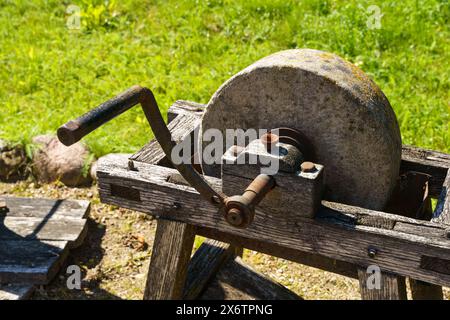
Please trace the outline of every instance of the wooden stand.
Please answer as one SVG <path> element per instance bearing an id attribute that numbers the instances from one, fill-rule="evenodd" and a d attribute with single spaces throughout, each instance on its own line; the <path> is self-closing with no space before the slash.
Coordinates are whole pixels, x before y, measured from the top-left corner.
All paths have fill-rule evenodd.
<path id="1" fill-rule="evenodd" d="M 315 218 L 296 217 L 296 208 L 282 216 L 264 212 L 257 212 L 254 222 L 245 230 L 234 228 L 226 223 L 215 207 L 205 202 L 196 191 L 185 183 L 177 171 L 171 168 L 157 141 L 153 140 L 129 160 L 133 163 L 99 163 L 98 174 L 100 194 L 103 202 L 155 215 L 159 218 L 144 299 L 167 299 L 196 298 L 210 278 L 227 257 L 235 255 L 243 247 L 347 276 L 359 279 L 363 299 L 406 299 L 405 277 L 410 279 L 413 299 L 442 299 L 442 286 L 450 286 L 450 196 L 450 155 L 412 147 L 403 147 L 401 174 L 398 187 L 385 213 L 352 206 L 324 201 Z M 194 128 L 198 125 L 205 106 L 195 103 L 178 100 L 168 111 L 169 127 L 175 140 L 179 142 L 193 135 Z M 214 250 L 206 249 L 211 240 L 198 250 L 199 254 L 190 259 L 195 234 L 218 240 Z M 368 267 L 376 265 L 381 270 L 379 290 L 368 286 L 371 274 L 367 273 Z M 220 179 L 206 177 L 209 183 L 219 189 L 222 183 Z M 435 212 L 431 212 L 430 197 L 439 198 Z M 188 270 L 196 270 L 190 273 L 186 282 Z"/>

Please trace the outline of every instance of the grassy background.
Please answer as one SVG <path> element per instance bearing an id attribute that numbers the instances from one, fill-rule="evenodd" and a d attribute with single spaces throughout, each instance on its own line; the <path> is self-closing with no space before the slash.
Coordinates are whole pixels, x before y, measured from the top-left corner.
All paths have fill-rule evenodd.
<path id="1" fill-rule="evenodd" d="M 449 1 L 420 0 L 387 1 L 364 1 L 217 0 L 94 1 L 0 1 L 0 138 L 27 143 L 35 135 L 55 131 L 59 125 L 93 107 L 134 84 L 146 85 L 153 89 L 161 108 L 166 109 L 176 99 L 188 99 L 205 103 L 219 86 L 232 75 L 261 57 L 283 49 L 308 47 L 333 52 L 355 63 L 375 80 L 388 97 L 399 119 L 404 143 L 450 152 L 449 62 L 450 58 Z M 140 109 L 135 109 L 87 137 L 86 141 L 97 156 L 111 152 L 133 152 L 147 142 L 151 135 Z M 66 11 L 70 3 L 81 7 L 81 30 L 69 30 L 66 26 L 68 15 Z M 370 29 L 365 25 L 371 14 L 366 9 L 371 5 L 379 6 L 382 14 L 381 29 Z"/>

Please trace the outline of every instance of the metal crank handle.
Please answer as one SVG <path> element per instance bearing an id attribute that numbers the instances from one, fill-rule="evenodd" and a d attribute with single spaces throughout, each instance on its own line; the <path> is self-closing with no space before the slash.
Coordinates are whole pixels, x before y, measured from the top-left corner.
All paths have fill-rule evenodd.
<path id="1" fill-rule="evenodd" d="M 193 187 L 207 200 L 220 208 L 225 205 L 226 196 L 215 190 L 205 181 L 201 175 L 197 173 L 192 165 L 187 163 L 176 164 L 171 160 L 172 149 L 177 145 L 172 139 L 171 134 L 165 123 L 153 94 L 150 89 L 136 85 L 102 104 L 74 120 L 69 121 L 58 129 L 57 134 L 59 139 L 64 145 L 69 146 L 75 143 L 88 134 L 107 122 L 128 110 L 134 106 L 140 104 L 155 136 L 167 157 L 173 164 L 187 182 Z"/>
<path id="2" fill-rule="evenodd" d="M 247 187 L 242 195 L 236 195 L 225 198 L 225 211 L 224 215 L 227 222 L 232 225 L 239 228 L 245 228 L 253 221 L 255 214 L 255 208 L 260 202 L 275 186 L 275 179 L 271 176 L 264 174 L 259 174 Z"/>

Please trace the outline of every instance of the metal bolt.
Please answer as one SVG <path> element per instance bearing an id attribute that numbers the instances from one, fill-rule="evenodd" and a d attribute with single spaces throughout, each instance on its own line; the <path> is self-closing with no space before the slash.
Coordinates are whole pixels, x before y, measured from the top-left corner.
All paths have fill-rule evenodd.
<path id="1" fill-rule="evenodd" d="M 378 252 L 376 248 L 372 247 L 369 247 L 368 250 L 368 256 L 371 258 L 375 258 L 377 254 L 377 252 Z"/>
<path id="2" fill-rule="evenodd" d="M 128 169 L 132 171 L 138 171 L 134 164 L 134 161 L 133 160 L 129 160 L 128 163 Z"/>
<path id="3" fill-rule="evenodd" d="M 312 172 L 316 171 L 316 168 L 314 163 L 308 161 L 301 163 L 301 172 L 309 173 Z"/>
<path id="4" fill-rule="evenodd" d="M 211 199 L 212 202 L 215 203 L 220 203 L 220 200 L 218 196 L 214 195 L 213 195 Z"/>
<path id="5" fill-rule="evenodd" d="M 5 201 L 4 200 L 0 200 L 0 215 L 5 214 L 10 210 L 8 208 Z"/>
<path id="6" fill-rule="evenodd" d="M 172 205 L 172 209 L 177 210 L 181 208 L 181 204 L 177 202 L 174 202 Z"/>
<path id="7" fill-rule="evenodd" d="M 226 217 L 226 219 L 231 225 L 236 226 L 240 226 L 243 222 L 242 212 L 238 209 L 236 208 L 232 208 L 227 212 Z"/>

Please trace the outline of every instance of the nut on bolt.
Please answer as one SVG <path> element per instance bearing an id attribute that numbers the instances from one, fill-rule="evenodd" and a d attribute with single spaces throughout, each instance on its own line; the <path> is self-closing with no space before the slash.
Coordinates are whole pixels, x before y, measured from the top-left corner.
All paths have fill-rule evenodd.
<path id="1" fill-rule="evenodd" d="M 309 173 L 313 172 L 317 170 L 315 164 L 311 162 L 307 161 L 306 161 L 302 163 L 300 168 L 301 170 L 301 172 Z"/>
<path id="2" fill-rule="evenodd" d="M 373 247 L 369 247 L 368 250 L 368 256 L 371 258 L 375 258 L 378 252 L 378 250 L 377 249 Z"/>

